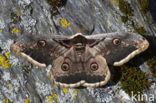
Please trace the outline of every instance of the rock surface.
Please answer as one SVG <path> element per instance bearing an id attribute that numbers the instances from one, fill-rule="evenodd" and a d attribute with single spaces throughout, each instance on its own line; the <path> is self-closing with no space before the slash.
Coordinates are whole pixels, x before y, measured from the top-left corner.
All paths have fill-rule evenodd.
<path id="1" fill-rule="evenodd" d="M 56 14 L 51 11 L 54 7 L 54 5 L 50 5 L 46 0 L 1 0 L 0 3 L 0 54 L 3 55 L 8 51 L 10 55 L 9 60 L 11 67 L 6 69 L 0 65 L 0 103 L 7 103 L 11 102 L 16 103 L 73 103 L 71 102 L 80 103 L 135 103 L 121 88 L 120 81 L 117 84 L 111 81 L 105 86 L 100 88 L 87 88 L 73 89 L 59 88 L 52 84 L 49 79 L 47 75 L 47 71 L 49 70 L 50 66 L 46 69 L 41 69 L 31 65 L 25 59 L 16 56 L 10 52 L 10 45 L 14 39 L 21 35 L 26 35 L 30 33 L 34 35 L 44 34 L 45 35 L 73 35 L 77 32 L 81 32 L 87 35 L 109 32 L 124 31 L 136 32 L 132 25 L 136 25 L 145 29 L 147 35 L 152 36 L 156 36 L 156 28 L 154 6 L 152 6 L 156 4 L 155 0 L 150 0 L 150 9 L 146 14 L 141 13 L 139 4 L 137 0 L 126 0 L 130 5 L 133 10 L 133 14 L 132 18 L 135 24 L 128 23 L 124 23 L 121 19 L 122 13 L 119 8 L 119 0 L 61 0 L 65 3 L 58 8 L 58 13 Z M 151 86 L 149 90 L 145 92 L 148 96 L 154 95 L 155 96 L 154 100 L 150 102 L 149 100 L 145 101 L 147 103 L 154 103 L 156 100 L 156 80 L 149 73 L 149 78 L 152 82 Z M 148 66 L 144 64 L 140 66 L 142 70 L 148 73 Z"/>

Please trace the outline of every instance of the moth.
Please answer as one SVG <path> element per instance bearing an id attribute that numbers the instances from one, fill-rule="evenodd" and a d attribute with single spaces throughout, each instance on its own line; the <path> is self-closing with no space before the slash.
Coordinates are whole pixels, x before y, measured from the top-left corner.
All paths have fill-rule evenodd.
<path id="1" fill-rule="evenodd" d="M 54 35 L 56 36 L 36 35 L 24 35 L 16 39 L 12 45 L 11 43 L 11 51 L 17 55 L 22 57 L 26 59 L 33 64 L 42 68 L 47 66 L 51 64 L 52 66 L 48 75 L 51 81 L 56 85 L 60 87 L 72 88 L 81 86 L 88 87 L 96 87 L 105 85 L 109 81 L 111 74 L 108 65 L 116 66 L 120 66 L 127 62 L 135 56 L 140 53 L 144 51 L 148 48 L 149 44 L 145 38 L 140 35 L 134 33 L 124 32 L 117 32 L 113 33 L 107 33 L 91 35 L 88 36 L 81 33 L 77 33 L 72 36 Z"/>

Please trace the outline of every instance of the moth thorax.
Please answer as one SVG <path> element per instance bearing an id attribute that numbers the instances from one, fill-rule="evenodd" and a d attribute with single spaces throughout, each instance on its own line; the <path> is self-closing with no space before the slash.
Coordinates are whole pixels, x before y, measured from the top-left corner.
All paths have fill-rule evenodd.
<path id="1" fill-rule="evenodd" d="M 84 53 L 85 49 L 85 45 L 81 43 L 77 43 L 74 45 L 74 49 L 76 53 L 76 54 L 80 55 Z"/>

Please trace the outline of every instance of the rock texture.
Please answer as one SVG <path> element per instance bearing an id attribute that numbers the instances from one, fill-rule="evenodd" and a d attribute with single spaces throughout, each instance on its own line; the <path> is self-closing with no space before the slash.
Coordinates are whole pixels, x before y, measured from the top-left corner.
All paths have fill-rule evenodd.
<path id="1" fill-rule="evenodd" d="M 130 6 L 133 10 L 133 16 L 131 16 L 132 21 L 125 23 L 120 19 L 124 14 L 120 11 L 119 4 L 119 0 L 63 0 L 63 4 L 60 6 L 56 6 L 47 2 L 50 0 L 1 0 L 0 3 L 0 55 L 8 59 L 11 66 L 5 70 L 5 66 L 9 65 L 0 65 L 0 103 L 65 103 L 124 103 L 136 103 L 136 101 L 133 101 L 121 88 L 120 82 L 116 83 L 111 80 L 106 86 L 99 88 L 77 88 L 73 89 L 59 88 L 52 84 L 49 79 L 47 75 L 50 66 L 46 69 L 41 69 L 34 66 L 30 64 L 22 58 L 16 56 L 10 52 L 10 45 L 14 39 L 21 35 L 26 35 L 30 33 L 34 35 L 40 35 L 38 34 L 49 35 L 73 35 L 77 32 L 81 32 L 87 35 L 109 32 L 124 31 L 136 32 L 134 25 L 138 27 L 142 27 L 146 32 L 145 34 L 152 37 L 156 36 L 155 9 L 156 4 L 155 0 L 150 0 L 150 9 L 145 13 L 141 13 L 141 8 L 137 0 L 123 0 L 130 4 Z M 145 63 L 140 66 L 141 70 L 148 74 L 149 78 L 152 82 L 149 90 L 144 93 L 149 96 L 154 95 L 154 100 L 145 100 L 144 103 L 154 103 L 156 100 L 156 80 L 149 73 L 148 67 Z M 8 52 L 10 56 L 9 59 L 4 53 Z M 57 14 L 54 9 L 58 7 Z M 51 0 L 52 1 L 62 1 L 60 0 Z"/>

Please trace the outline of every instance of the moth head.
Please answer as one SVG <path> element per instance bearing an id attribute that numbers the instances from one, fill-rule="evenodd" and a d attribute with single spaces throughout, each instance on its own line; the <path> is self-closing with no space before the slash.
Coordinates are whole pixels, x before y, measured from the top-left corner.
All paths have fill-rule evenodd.
<path id="1" fill-rule="evenodd" d="M 104 58 L 100 55 L 97 54 L 97 51 L 87 46 L 86 45 L 86 49 L 84 53 L 80 55 L 78 55 L 73 47 L 66 53 L 62 56 L 58 57 L 53 63 L 51 70 L 50 77 L 55 84 L 62 87 L 75 87 L 82 86 L 91 87 L 95 87 L 105 85 L 108 81 L 110 77 L 110 73 L 106 62 Z"/>

